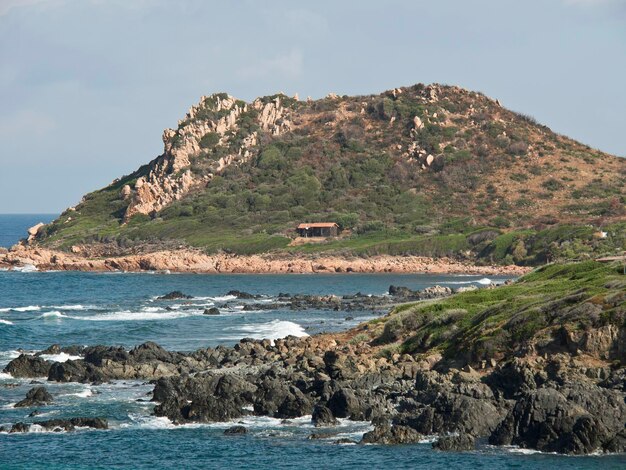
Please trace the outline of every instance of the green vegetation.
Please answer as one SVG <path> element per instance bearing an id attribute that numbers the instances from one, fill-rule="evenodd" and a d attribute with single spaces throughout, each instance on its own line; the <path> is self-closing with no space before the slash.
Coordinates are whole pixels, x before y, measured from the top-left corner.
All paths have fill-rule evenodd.
<path id="1" fill-rule="evenodd" d="M 532 339 L 539 350 L 562 347 L 559 334 L 562 328 L 572 331 L 586 332 L 608 325 L 624 326 L 626 319 L 626 279 L 622 264 L 605 264 L 590 261 L 578 263 L 547 265 L 525 276 L 513 284 L 492 289 L 481 289 L 456 295 L 442 300 L 408 304 L 397 308 L 381 321 L 370 324 L 369 333 L 375 344 L 398 344 L 401 352 L 417 353 L 438 350 L 447 358 L 473 362 L 511 354 Z"/>

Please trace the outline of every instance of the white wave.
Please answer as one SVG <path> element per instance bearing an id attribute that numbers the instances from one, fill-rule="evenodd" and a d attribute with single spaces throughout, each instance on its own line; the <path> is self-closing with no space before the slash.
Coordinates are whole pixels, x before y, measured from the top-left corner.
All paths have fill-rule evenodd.
<path id="1" fill-rule="evenodd" d="M 273 340 L 290 336 L 304 337 L 308 335 L 302 326 L 293 322 L 282 320 L 274 320 L 270 322 L 257 324 L 245 325 L 238 327 L 230 327 L 225 329 L 233 331 L 236 330 L 243 332 L 243 337 L 250 337 L 256 339 L 268 339 Z M 237 340 L 241 338 L 233 338 Z"/>
<path id="2" fill-rule="evenodd" d="M 39 318 L 46 319 L 56 319 L 67 318 L 71 318 L 58 311 L 52 311 L 50 312 L 46 312 L 42 314 Z"/>
<path id="3" fill-rule="evenodd" d="M 36 311 L 41 310 L 41 306 L 33 305 L 30 306 L 6 308 L 0 309 L 0 311 L 5 312 L 11 311 L 22 312 Z"/>
<path id="4" fill-rule="evenodd" d="M 502 446 L 506 452 L 517 454 L 528 455 L 537 454 L 541 454 L 542 452 L 538 450 L 534 449 L 530 449 L 522 448 L 515 446 Z"/>
<path id="5" fill-rule="evenodd" d="M 160 310 L 156 311 L 141 311 L 137 312 L 129 311 L 121 311 L 101 314 L 90 316 L 74 316 L 68 317 L 76 320 L 89 321 L 142 321 L 169 320 L 183 318 L 191 316 L 198 316 L 202 315 L 202 312 L 186 311 L 167 311 Z"/>
<path id="6" fill-rule="evenodd" d="M 487 278 L 482 278 L 482 279 L 467 281 L 445 281 L 438 284 L 447 285 L 463 285 L 474 284 L 489 285 L 493 282 L 491 279 Z"/>
<path id="7" fill-rule="evenodd" d="M 203 300 L 207 300 L 221 302 L 238 299 L 237 298 L 237 297 L 233 295 L 224 295 L 226 296 L 221 296 L 202 298 L 197 298 Z"/>
<path id="8" fill-rule="evenodd" d="M 0 319 L 0 324 L 11 325 L 15 324 L 14 323 L 10 321 L 2 319 Z"/>
<path id="9" fill-rule="evenodd" d="M 176 424 L 175 426 L 170 419 L 166 417 L 148 416 L 129 414 L 130 421 L 132 422 L 120 424 L 120 428 L 130 428 L 155 429 L 172 429 L 176 428 Z"/>
<path id="10" fill-rule="evenodd" d="M 13 267 L 14 271 L 26 273 L 31 272 L 37 272 L 38 268 L 34 265 L 30 264 L 26 264 L 23 266 L 17 266 Z"/>
<path id="11" fill-rule="evenodd" d="M 83 398 L 87 398 L 93 396 L 93 393 L 90 387 L 88 387 L 77 393 L 69 394 L 72 396 Z"/>
<path id="12" fill-rule="evenodd" d="M 58 354 L 43 354 L 39 356 L 45 360 L 47 360 L 53 362 L 66 362 L 69 360 L 78 360 L 83 358 L 81 356 L 71 355 L 64 352 L 62 352 Z"/>
<path id="13" fill-rule="evenodd" d="M 0 380 L 9 380 L 13 379 L 12 375 L 10 373 L 0 372 Z"/>
<path id="14" fill-rule="evenodd" d="M 99 307 L 92 305 L 86 305 L 86 306 L 79 304 L 75 304 L 77 305 L 67 305 L 51 306 L 47 308 L 49 308 L 61 310 L 76 310 L 78 311 L 83 310 L 87 310 L 96 309 Z"/>

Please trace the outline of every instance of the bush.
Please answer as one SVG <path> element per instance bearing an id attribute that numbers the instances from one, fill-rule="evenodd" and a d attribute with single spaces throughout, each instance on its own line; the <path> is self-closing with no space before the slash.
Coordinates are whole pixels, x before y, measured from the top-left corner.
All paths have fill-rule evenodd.
<path id="1" fill-rule="evenodd" d="M 205 149 L 214 147 L 219 141 L 220 137 L 217 133 L 213 132 L 208 132 L 208 133 L 204 135 L 201 139 L 199 143 L 201 148 Z"/>
<path id="2" fill-rule="evenodd" d="M 564 187 L 563 183 L 562 183 L 554 178 L 550 178 L 542 183 L 541 186 L 549 191 L 556 191 L 561 189 Z"/>

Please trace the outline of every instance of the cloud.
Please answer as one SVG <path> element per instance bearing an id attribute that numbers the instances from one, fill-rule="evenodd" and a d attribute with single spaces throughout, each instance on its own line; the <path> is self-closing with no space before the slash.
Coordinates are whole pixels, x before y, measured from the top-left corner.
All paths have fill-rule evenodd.
<path id="1" fill-rule="evenodd" d="M 301 51 L 297 49 L 293 49 L 285 54 L 271 58 L 261 59 L 250 65 L 240 68 L 238 72 L 239 76 L 246 79 L 271 77 L 276 75 L 281 76 L 286 76 L 290 78 L 296 78 L 302 74 L 303 66 L 303 56 Z"/>

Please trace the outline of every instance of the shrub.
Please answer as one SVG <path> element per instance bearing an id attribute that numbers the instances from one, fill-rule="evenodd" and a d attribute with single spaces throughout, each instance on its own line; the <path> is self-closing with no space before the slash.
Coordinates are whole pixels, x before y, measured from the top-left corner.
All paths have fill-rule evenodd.
<path id="1" fill-rule="evenodd" d="M 201 139 L 199 143 L 201 148 L 205 149 L 214 147 L 219 141 L 220 137 L 217 133 L 213 132 L 208 132 L 208 133 L 204 135 Z"/>
<path id="2" fill-rule="evenodd" d="M 547 189 L 549 191 L 556 191 L 561 189 L 564 187 L 563 183 L 562 183 L 554 178 L 549 178 L 551 179 L 546 180 L 541 184 L 543 188 Z"/>

